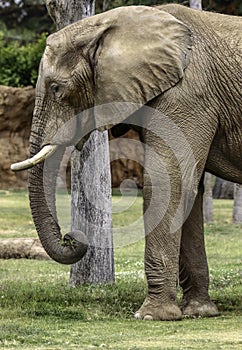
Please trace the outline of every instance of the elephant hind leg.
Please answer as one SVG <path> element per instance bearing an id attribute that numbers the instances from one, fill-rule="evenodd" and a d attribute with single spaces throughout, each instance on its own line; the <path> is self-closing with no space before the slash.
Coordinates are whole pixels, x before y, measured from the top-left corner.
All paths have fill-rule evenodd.
<path id="1" fill-rule="evenodd" d="M 191 276 L 191 271 L 186 270 L 185 265 L 180 260 L 180 284 L 183 289 L 183 297 L 181 305 L 182 314 L 186 317 L 211 317 L 219 315 L 218 310 L 216 306 L 211 300 L 207 292 L 202 292 L 198 289 L 200 284 L 196 284 L 196 283 Z M 201 281 L 201 285 L 206 279 L 204 275 Z M 204 289 L 204 283 L 203 286 Z"/>
<path id="2" fill-rule="evenodd" d="M 211 300 L 208 293 L 209 281 L 209 276 L 207 260 L 205 249 L 202 205 L 203 187 L 201 182 L 193 208 L 186 222 L 183 224 L 181 241 L 179 265 L 179 281 L 183 291 L 183 298 L 181 306 L 183 315 L 189 317 L 209 317 L 218 315 L 218 311 L 216 305 Z"/>

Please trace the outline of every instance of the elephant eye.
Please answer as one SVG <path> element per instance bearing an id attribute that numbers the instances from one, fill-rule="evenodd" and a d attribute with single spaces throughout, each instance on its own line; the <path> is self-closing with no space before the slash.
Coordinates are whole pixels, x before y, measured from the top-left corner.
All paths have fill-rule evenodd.
<path id="1" fill-rule="evenodd" d="M 54 96 L 58 93 L 60 89 L 59 90 L 59 85 L 55 84 L 52 84 L 51 87 L 51 92 L 52 92 Z"/>

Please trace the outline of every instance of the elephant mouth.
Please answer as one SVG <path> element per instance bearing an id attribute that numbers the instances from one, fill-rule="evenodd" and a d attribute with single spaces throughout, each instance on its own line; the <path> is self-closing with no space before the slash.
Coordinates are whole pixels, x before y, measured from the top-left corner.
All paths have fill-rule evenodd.
<path id="1" fill-rule="evenodd" d="M 12 164 L 11 165 L 11 170 L 15 171 L 20 171 L 29 169 L 38 164 L 42 162 L 49 157 L 54 154 L 59 147 L 58 145 L 45 145 L 37 154 L 30 158 L 23 161 Z"/>

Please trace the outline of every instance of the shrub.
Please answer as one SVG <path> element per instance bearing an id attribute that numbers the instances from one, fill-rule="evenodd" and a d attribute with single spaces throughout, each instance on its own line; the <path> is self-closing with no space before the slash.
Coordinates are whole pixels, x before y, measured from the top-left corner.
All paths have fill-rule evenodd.
<path id="1" fill-rule="evenodd" d="M 39 38 L 35 43 L 30 43 L 25 45 L 21 45 L 17 42 L 12 42 L 6 45 L 4 38 L 3 33 L 0 32 L 0 49 L 1 53 L 0 58 L 0 84 L 9 86 L 20 87 L 31 85 L 35 86 L 38 74 L 38 69 L 40 60 L 42 56 L 45 46 L 46 38 L 46 34 L 42 34 Z"/>

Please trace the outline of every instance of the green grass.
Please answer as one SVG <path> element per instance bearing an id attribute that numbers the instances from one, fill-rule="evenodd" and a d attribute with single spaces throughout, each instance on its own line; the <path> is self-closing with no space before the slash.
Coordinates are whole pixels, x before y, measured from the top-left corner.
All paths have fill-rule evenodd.
<path id="1" fill-rule="evenodd" d="M 0 190 L 0 237 L 3 238 L 33 237 L 37 235 L 33 224 L 28 203 L 28 196 L 26 191 L 8 191 Z"/>
<path id="2" fill-rule="evenodd" d="M 214 224 L 206 224 L 206 242 L 210 271 L 210 293 L 219 308 L 221 316 L 210 319 L 186 319 L 176 322 L 145 322 L 134 320 L 133 315 L 145 297 L 146 289 L 143 266 L 144 241 L 140 239 L 125 248 L 121 243 L 115 251 L 116 284 L 101 286 L 82 286 L 78 288 L 68 287 L 69 275 L 69 267 L 60 265 L 52 261 L 20 260 L 0 260 L 0 348 L 9 349 L 52 349 L 126 349 L 134 350 L 151 349 L 240 349 L 242 345 L 242 313 L 241 254 L 242 248 L 241 225 L 231 225 L 232 201 L 214 200 L 215 220 Z M 0 191 L 0 238 L 13 237 L 35 237 L 36 235 L 29 210 L 26 191 Z M 135 198 L 114 196 L 113 201 L 116 207 L 113 219 L 115 228 L 130 227 L 135 231 L 135 226 L 131 225 L 141 217 L 141 197 Z M 68 203 L 68 194 L 60 194 L 58 207 L 63 225 L 69 226 L 69 207 L 63 204 L 63 196 Z"/>

